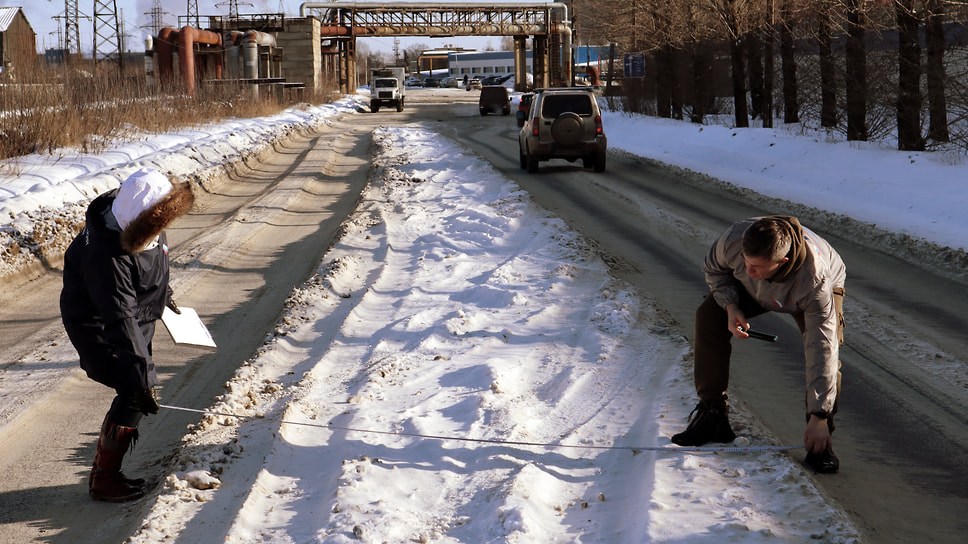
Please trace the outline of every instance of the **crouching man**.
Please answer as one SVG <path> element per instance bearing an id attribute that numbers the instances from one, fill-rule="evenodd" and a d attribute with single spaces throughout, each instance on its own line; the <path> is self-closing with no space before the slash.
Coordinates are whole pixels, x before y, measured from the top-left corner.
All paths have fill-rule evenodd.
<path id="1" fill-rule="evenodd" d="M 138 425 L 144 415 L 157 413 L 159 408 L 154 391 L 157 381 L 152 355 L 152 340 L 156 324 L 166 305 L 177 311 L 169 284 L 169 260 L 165 228 L 191 208 L 195 197 L 187 183 L 176 184 L 157 171 L 142 169 L 129 176 L 119 187 L 96 198 L 87 209 L 85 227 L 72 242 L 65 254 L 63 287 L 60 298 L 60 310 L 66 331 L 79 356 L 80 364 L 90 378 L 115 390 L 116 394 L 102 424 L 93 466 L 89 478 L 89 494 L 95 500 L 121 502 L 137 499 L 145 495 L 144 480 L 127 478 L 121 471 L 122 459 L 138 438 Z"/>
<path id="2" fill-rule="evenodd" d="M 831 435 L 838 404 L 840 380 L 839 346 L 843 344 L 843 303 L 846 268 L 839 255 L 827 241 L 801 226 L 797 218 L 782 216 L 743 219 L 734 224 L 718 238 L 707 255 L 703 269 L 710 293 L 696 311 L 694 347 L 694 378 L 699 401 L 686 430 L 673 436 L 671 442 L 683 446 L 699 446 L 709 442 L 732 442 L 735 437 L 727 417 L 727 389 L 730 367 L 731 339 L 748 339 L 749 318 L 771 311 L 791 314 L 799 327 L 805 356 L 806 386 L 806 426 L 803 439 L 807 452 L 806 463 L 820 473 L 838 472 L 840 462 L 833 452 Z"/>

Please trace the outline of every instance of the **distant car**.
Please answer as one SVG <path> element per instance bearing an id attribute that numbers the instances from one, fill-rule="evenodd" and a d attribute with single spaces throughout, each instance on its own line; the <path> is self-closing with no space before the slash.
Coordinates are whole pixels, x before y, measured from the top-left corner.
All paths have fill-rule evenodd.
<path id="1" fill-rule="evenodd" d="M 423 83 L 424 88 L 425 87 L 439 87 L 441 82 L 437 79 L 433 78 L 426 78 Z"/>
<path id="2" fill-rule="evenodd" d="M 448 77 L 441 80 L 440 86 L 448 88 L 457 88 L 459 85 L 458 79 L 454 77 Z"/>
<path id="3" fill-rule="evenodd" d="M 539 162 L 555 158 L 562 158 L 572 162 L 580 158 L 586 168 L 592 168 L 597 172 L 605 172 L 607 143 L 602 123 L 601 113 L 595 96 L 591 89 L 578 87 L 544 89 L 535 93 L 523 127 L 519 133 L 519 144 L 520 166 L 531 173 L 537 173 Z"/>
<path id="4" fill-rule="evenodd" d="M 411 77 L 406 79 L 405 84 L 407 86 L 412 86 L 417 87 L 422 86 L 422 82 L 419 78 L 415 77 Z"/>
<path id="5" fill-rule="evenodd" d="M 480 79 L 476 78 L 470 80 L 467 84 L 465 88 L 466 91 L 469 91 L 473 89 L 478 90 L 482 90 L 482 84 Z"/>
<path id="6" fill-rule="evenodd" d="M 523 127 L 534 95 L 533 93 L 522 94 L 519 101 L 518 109 L 516 114 L 518 127 Z"/>
<path id="7" fill-rule="evenodd" d="M 485 116 L 491 113 L 500 113 L 505 116 L 510 114 L 510 95 L 508 89 L 502 86 L 483 86 L 479 100 L 479 109 L 481 116 Z"/>

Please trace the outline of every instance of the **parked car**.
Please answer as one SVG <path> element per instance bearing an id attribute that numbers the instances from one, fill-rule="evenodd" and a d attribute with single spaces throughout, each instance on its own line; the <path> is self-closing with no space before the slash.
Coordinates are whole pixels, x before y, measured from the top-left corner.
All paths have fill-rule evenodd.
<path id="1" fill-rule="evenodd" d="M 483 86 L 479 100 L 479 109 L 481 116 L 485 116 L 491 113 L 500 113 L 505 116 L 510 114 L 510 95 L 508 89 L 502 86 Z"/>
<path id="2" fill-rule="evenodd" d="M 405 84 L 406 86 L 410 86 L 417 87 L 422 86 L 422 82 L 419 78 L 415 77 L 411 77 L 406 79 Z"/>
<path id="3" fill-rule="evenodd" d="M 473 89 L 478 90 L 482 90 L 482 84 L 480 78 L 475 78 L 470 80 L 467 84 L 465 88 L 466 91 L 469 91 Z"/>
<path id="4" fill-rule="evenodd" d="M 519 128 L 524 126 L 534 94 L 532 93 L 528 93 L 526 94 L 522 94 L 519 101 L 518 109 L 516 114 L 517 120 L 517 124 Z"/>
<path id="5" fill-rule="evenodd" d="M 423 86 L 426 87 L 439 87 L 440 83 L 438 79 L 432 78 L 425 78 Z"/>
<path id="6" fill-rule="evenodd" d="M 439 86 L 449 88 L 457 88 L 459 85 L 458 79 L 454 77 L 447 77 L 442 80 Z"/>
<path id="7" fill-rule="evenodd" d="M 560 157 L 572 162 L 580 158 L 586 168 L 591 167 L 597 172 L 604 172 L 606 163 L 607 139 L 603 129 L 601 113 L 595 95 L 587 88 L 570 87 L 545 89 L 535 93 L 523 127 L 519 133 L 519 146 L 520 166 L 531 173 L 537 173 L 539 162 Z"/>

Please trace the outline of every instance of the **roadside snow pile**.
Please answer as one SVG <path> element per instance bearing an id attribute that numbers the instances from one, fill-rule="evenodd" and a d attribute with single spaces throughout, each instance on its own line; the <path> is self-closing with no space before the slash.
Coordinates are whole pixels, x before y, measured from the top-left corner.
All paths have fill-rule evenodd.
<path id="1" fill-rule="evenodd" d="M 68 204 L 61 208 L 53 209 L 45 207 L 23 212 L 15 217 L 11 223 L 0 227 L 0 278 L 7 278 L 13 274 L 28 270 L 31 266 L 57 264 L 62 260 L 64 253 L 76 234 L 80 231 L 85 220 L 86 205 L 76 204 Z"/>
<path id="2" fill-rule="evenodd" d="M 364 101 L 364 97 L 353 95 L 333 103 L 317 106 L 301 105 L 274 116 L 258 119 L 237 119 L 166 134 L 153 134 L 140 140 L 120 143 L 115 147 L 94 155 L 60 149 L 58 155 L 34 154 L 0 162 L 0 281 L 36 265 L 59 261 L 74 235 L 82 229 L 86 205 L 98 195 L 116 187 L 131 173 L 143 167 L 156 169 L 173 177 L 206 187 L 221 180 L 227 172 L 245 166 L 246 161 L 257 160 L 294 133 L 318 128 L 342 112 L 355 111 Z"/>
<path id="3" fill-rule="evenodd" d="M 374 136 L 378 153 L 371 181 L 355 214 L 344 224 L 343 235 L 310 280 L 292 292 L 285 315 L 257 355 L 241 367 L 218 402 L 185 439 L 180 456 L 132 543 L 177 541 L 274 542 L 444 542 L 503 543 L 691 541 L 714 535 L 717 541 L 850 543 L 857 535 L 841 513 L 826 503 L 800 467 L 783 454 L 699 455 L 608 448 L 668 444 L 669 430 L 682 424 L 693 402 L 687 345 L 662 314 L 611 275 L 595 250 L 561 221 L 532 205 L 527 195 L 485 163 L 426 129 L 379 129 Z M 741 416 L 736 421 L 743 440 L 762 445 L 770 441 Z"/>

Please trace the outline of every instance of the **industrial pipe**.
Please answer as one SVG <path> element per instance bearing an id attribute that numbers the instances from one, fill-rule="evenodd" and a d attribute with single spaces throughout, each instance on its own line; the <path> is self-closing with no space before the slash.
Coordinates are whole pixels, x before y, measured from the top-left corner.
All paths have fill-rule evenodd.
<path id="1" fill-rule="evenodd" d="M 244 73 L 244 78 L 259 78 L 258 61 L 259 59 L 258 46 L 274 46 L 276 42 L 273 35 L 254 30 L 247 30 L 243 40 L 244 45 L 243 49 Z"/>
<path id="2" fill-rule="evenodd" d="M 543 25 L 500 25 L 488 24 L 480 26 L 469 25 L 439 26 L 412 25 L 405 27 L 394 27 L 378 26 L 374 27 L 354 26 L 352 34 L 358 37 L 381 36 L 464 36 L 505 34 L 510 35 L 544 34 L 547 28 Z M 351 34 L 347 26 L 336 25 L 321 26 L 321 35 L 328 36 L 342 36 Z"/>
<path id="3" fill-rule="evenodd" d="M 567 5 L 560 2 L 524 1 L 503 3 L 485 2 L 456 2 L 452 3 L 428 2 L 410 2 L 395 4 L 392 8 L 375 3 L 359 2 L 350 1 L 346 2 L 334 1 L 336 2 L 306 2 L 300 5 L 300 17 L 306 17 L 310 9 L 353 9 L 378 8 L 391 9 L 398 8 L 433 9 L 459 9 L 463 8 L 503 10 L 512 9 L 516 7 L 539 8 L 547 8 L 555 10 L 563 10 L 564 15 L 563 20 L 567 20 Z"/>
<path id="4" fill-rule="evenodd" d="M 223 37 L 223 43 L 225 43 L 225 60 L 227 68 L 227 73 L 225 74 L 228 79 L 238 79 L 240 72 L 239 67 L 241 55 L 241 43 L 244 36 L 244 32 L 236 30 L 232 30 Z"/>
<path id="5" fill-rule="evenodd" d="M 552 23 L 552 30 L 557 32 L 561 37 L 561 48 L 562 52 L 561 59 L 562 78 L 564 86 L 571 86 L 572 76 L 572 61 L 571 57 L 572 53 L 572 31 L 569 24 L 565 22 Z"/>
<path id="6" fill-rule="evenodd" d="M 214 32 L 196 29 L 187 25 L 179 31 L 178 42 L 180 72 L 186 84 L 186 91 L 189 96 L 193 96 L 196 83 L 194 44 L 196 43 L 221 46 L 223 42 L 220 34 Z M 216 58 L 216 78 L 221 79 L 222 55 L 218 54 Z"/>
<path id="7" fill-rule="evenodd" d="M 175 44 L 178 39 L 178 32 L 175 28 L 165 27 L 160 30 L 157 39 L 154 43 L 156 59 L 155 60 L 159 81 L 163 84 L 173 78 L 173 73 Z"/>

